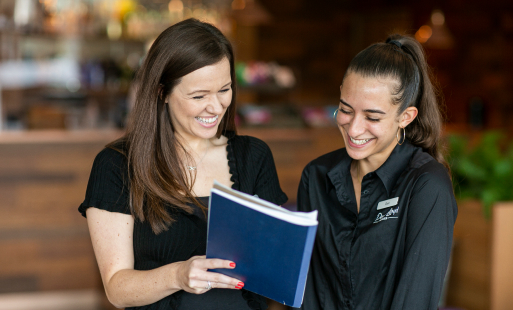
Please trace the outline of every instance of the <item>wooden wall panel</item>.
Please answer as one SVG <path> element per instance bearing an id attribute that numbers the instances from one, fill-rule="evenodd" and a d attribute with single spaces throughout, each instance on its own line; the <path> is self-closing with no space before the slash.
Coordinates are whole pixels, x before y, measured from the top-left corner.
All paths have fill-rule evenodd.
<path id="1" fill-rule="evenodd" d="M 36 141 L 8 143 L 0 140 L 0 210 L 3 214 L 0 218 L 0 246 L 3 255 L 0 256 L 0 293 L 14 292 L 83 289 L 100 288 L 101 283 L 85 219 L 76 211 L 84 197 L 90 170 L 95 156 L 111 138 L 107 135 L 105 139 L 80 143 L 73 140 L 42 143 Z"/>
<path id="2" fill-rule="evenodd" d="M 494 206 L 493 223 L 493 239 L 492 262 L 491 295 L 492 302 L 491 307 L 492 310 L 508 310 L 513 309 L 513 202 L 501 203 Z"/>
<path id="3" fill-rule="evenodd" d="M 491 265 L 491 241 L 492 221 L 485 218 L 482 212 L 482 205 L 476 201 L 460 201 L 458 204 L 458 215 L 454 230 L 454 242 L 452 256 L 452 268 L 450 274 L 447 301 L 447 305 L 460 307 L 466 310 L 486 310 L 490 309 L 490 287 Z"/>

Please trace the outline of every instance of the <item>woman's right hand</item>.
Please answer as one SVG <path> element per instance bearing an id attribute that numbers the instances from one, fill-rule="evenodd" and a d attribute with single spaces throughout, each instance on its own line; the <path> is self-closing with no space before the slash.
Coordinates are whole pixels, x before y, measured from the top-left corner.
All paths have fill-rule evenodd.
<path id="1" fill-rule="evenodd" d="M 197 294 L 202 294 L 206 292 L 211 288 L 240 289 L 244 286 L 244 283 L 237 279 L 219 273 L 207 271 L 210 269 L 218 269 L 222 268 L 227 269 L 235 269 L 235 263 L 228 260 L 216 259 L 207 259 L 206 256 L 195 256 L 185 261 L 177 263 L 176 280 L 180 288 L 187 292 Z M 209 289 L 209 281 L 211 286 Z"/>

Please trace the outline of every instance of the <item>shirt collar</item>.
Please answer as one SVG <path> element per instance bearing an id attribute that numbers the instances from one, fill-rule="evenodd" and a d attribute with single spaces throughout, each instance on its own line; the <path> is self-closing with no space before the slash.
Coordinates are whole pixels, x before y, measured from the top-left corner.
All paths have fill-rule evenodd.
<path id="1" fill-rule="evenodd" d="M 395 184 L 402 173 L 408 165 L 416 147 L 406 141 L 401 145 L 396 145 L 394 149 L 383 165 L 380 166 L 375 172 L 377 176 L 381 179 L 387 191 L 387 194 L 390 195 L 393 189 Z M 335 188 L 336 189 L 337 197 L 340 201 L 345 201 L 349 200 L 348 191 L 354 191 L 349 173 L 352 158 L 348 155 L 346 150 L 343 148 L 344 152 L 340 161 L 329 170 L 327 174 L 329 179 Z"/>
<path id="2" fill-rule="evenodd" d="M 383 183 L 387 191 L 387 194 L 390 195 L 398 179 L 403 172 L 409 164 L 416 147 L 412 145 L 406 140 L 402 145 L 396 145 L 394 149 L 390 155 L 387 159 L 375 172 L 380 179 Z"/>
<path id="3" fill-rule="evenodd" d="M 337 197 L 339 201 L 344 202 L 349 200 L 349 196 L 347 193 L 354 190 L 350 181 L 351 179 L 347 177 L 350 167 L 352 159 L 347 153 L 345 147 L 341 150 L 343 151 L 342 156 L 339 162 L 330 169 L 327 174 L 329 179 L 335 188 L 336 190 Z M 330 187 L 325 187 L 329 190 Z"/>

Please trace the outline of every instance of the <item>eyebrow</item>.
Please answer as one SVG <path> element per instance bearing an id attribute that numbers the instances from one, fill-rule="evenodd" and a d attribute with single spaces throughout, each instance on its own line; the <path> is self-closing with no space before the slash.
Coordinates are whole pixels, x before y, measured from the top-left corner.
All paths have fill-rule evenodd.
<path id="1" fill-rule="evenodd" d="M 383 111 L 375 109 L 364 109 L 366 110 L 362 110 L 367 113 L 371 113 L 384 114 L 384 115 L 387 114 Z M 346 102 L 341 99 L 340 98 L 340 102 L 345 105 L 349 107 L 354 110 L 354 108 Z"/>
<path id="2" fill-rule="evenodd" d="M 191 95 L 196 93 L 200 93 L 209 92 L 209 90 L 196 90 L 192 92 L 187 94 L 187 95 Z M 229 82 L 221 87 L 221 89 L 226 87 L 232 84 L 231 80 L 230 82 Z"/>

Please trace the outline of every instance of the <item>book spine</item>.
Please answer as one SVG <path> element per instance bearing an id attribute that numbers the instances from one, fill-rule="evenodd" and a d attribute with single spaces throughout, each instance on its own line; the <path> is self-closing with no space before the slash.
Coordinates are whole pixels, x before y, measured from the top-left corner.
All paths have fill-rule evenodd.
<path id="1" fill-rule="evenodd" d="M 298 308 L 302 305 L 304 295 L 307 277 L 308 272 L 312 253 L 313 249 L 313 244 L 314 244 L 317 226 L 311 226 L 308 230 L 304 249 L 303 254 L 300 272 L 294 301 L 292 307 Z"/>

